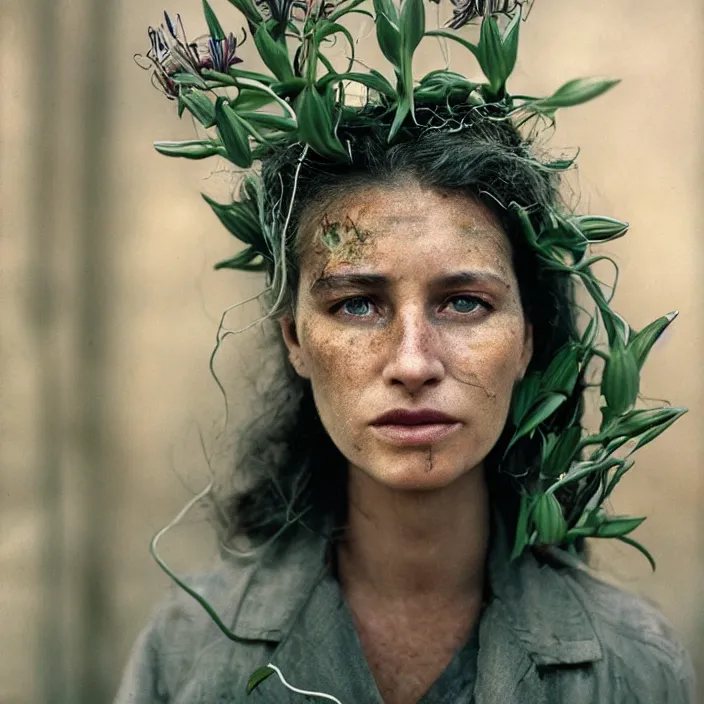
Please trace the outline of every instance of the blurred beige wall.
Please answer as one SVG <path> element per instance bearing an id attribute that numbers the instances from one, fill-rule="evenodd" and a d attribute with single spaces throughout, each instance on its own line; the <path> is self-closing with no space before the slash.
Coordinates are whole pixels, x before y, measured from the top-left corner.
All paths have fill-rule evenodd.
<path id="1" fill-rule="evenodd" d="M 147 553 L 149 540 L 209 478 L 199 429 L 220 470 L 228 466 L 227 442 L 217 438 L 223 403 L 207 369 L 219 316 L 228 305 L 260 290 L 259 275 L 212 272 L 211 264 L 233 252 L 233 245 L 198 194 L 222 194 L 228 180 L 213 162 L 189 162 L 158 156 L 150 142 L 192 138 L 195 130 L 153 86 L 131 57 L 148 49 L 147 26 L 161 22 L 162 5 L 131 0 L 96 3 L 86 0 L 2 0 L 0 14 L 0 516 L 0 704 L 109 701 L 131 644 L 168 581 Z M 690 407 L 690 413 L 641 454 L 613 502 L 616 510 L 650 517 L 636 535 L 658 559 L 655 575 L 636 552 L 608 545 L 598 559 L 630 587 L 654 599 L 678 627 L 698 664 L 704 666 L 704 552 L 698 539 L 702 529 L 702 341 L 701 224 L 704 20 L 701 0 L 665 4 L 651 0 L 537 0 L 522 35 L 521 56 L 511 84 L 527 94 L 546 94 L 571 77 L 591 75 L 622 77 L 621 86 L 592 104 L 559 113 L 554 146 L 581 148 L 579 178 L 582 210 L 613 215 L 631 222 L 631 234 L 608 249 L 622 269 L 615 307 L 637 328 L 676 308 L 681 315 L 652 353 L 644 374 L 643 395 Z M 196 519 L 164 541 L 163 556 L 180 571 L 206 565 L 214 545 L 207 526 Z M 234 399 L 239 398 L 242 359 L 256 336 L 226 342 L 217 366 Z M 178 0 L 165 9 L 182 14 L 191 37 L 206 31 L 199 0 Z M 225 0 L 212 0 L 224 26 L 238 29 L 242 19 Z M 467 54 L 451 47 L 452 68 L 477 73 Z M 426 70 L 443 65 L 431 40 L 419 61 Z M 246 306 L 229 319 L 233 328 L 253 320 L 256 309 Z M 246 397 L 232 408 L 235 419 L 247 413 Z M 382 67 L 377 52 L 359 55 Z"/>

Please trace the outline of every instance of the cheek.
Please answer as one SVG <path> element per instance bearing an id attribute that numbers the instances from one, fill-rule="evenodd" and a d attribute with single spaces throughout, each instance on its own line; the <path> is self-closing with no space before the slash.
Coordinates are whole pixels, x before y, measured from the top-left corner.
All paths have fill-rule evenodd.
<path id="1" fill-rule="evenodd" d="M 447 372 L 459 381 L 484 389 L 487 400 L 510 393 L 518 376 L 523 342 L 523 332 L 518 325 L 504 326 L 492 326 L 480 331 L 476 330 L 473 336 L 448 336 L 444 344 L 448 352 L 447 359 Z"/>
<path id="2" fill-rule="evenodd" d="M 302 340 L 312 384 L 317 398 L 328 398 L 341 399 L 348 395 L 351 390 L 359 390 L 361 381 L 370 373 L 369 364 L 372 357 L 368 335 L 353 331 L 341 331 L 338 327 L 311 321 L 302 327 L 303 335 Z"/>

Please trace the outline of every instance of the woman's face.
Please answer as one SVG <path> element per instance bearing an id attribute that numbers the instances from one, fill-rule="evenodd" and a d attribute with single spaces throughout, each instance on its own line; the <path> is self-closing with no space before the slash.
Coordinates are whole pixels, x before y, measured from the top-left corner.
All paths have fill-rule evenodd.
<path id="1" fill-rule="evenodd" d="M 281 319 L 281 329 L 296 371 L 311 382 L 317 410 L 327 432 L 353 468 L 387 486 L 400 489 L 431 489 L 446 486 L 480 465 L 499 438 L 506 421 L 514 385 L 524 374 L 532 353 L 532 330 L 524 318 L 508 240 L 497 219 L 483 205 L 455 192 L 425 188 L 411 180 L 402 186 L 371 186 L 355 190 L 307 219 L 302 231 L 301 272 L 295 318 Z M 398 423 L 375 425 L 378 417 L 397 409 L 441 411 L 455 421 L 411 426 Z"/>

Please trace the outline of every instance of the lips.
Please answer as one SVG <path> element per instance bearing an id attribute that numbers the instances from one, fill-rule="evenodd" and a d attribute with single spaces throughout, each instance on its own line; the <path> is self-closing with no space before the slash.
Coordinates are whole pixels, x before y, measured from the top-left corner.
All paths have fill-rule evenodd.
<path id="1" fill-rule="evenodd" d="M 461 427 L 462 423 L 455 418 L 445 413 L 432 409 L 421 409 L 414 411 L 403 409 L 395 409 L 380 416 L 370 424 L 378 435 L 387 442 L 398 445 L 430 445 L 440 440 Z"/>
<path id="2" fill-rule="evenodd" d="M 390 424 L 372 425 L 373 432 L 386 442 L 401 446 L 427 446 L 438 442 L 462 427 L 461 422 L 454 423 L 445 422 L 441 423 L 430 423 L 414 425 Z"/>
<path id="3" fill-rule="evenodd" d="M 380 416 L 370 424 L 377 426 L 380 425 L 395 425 L 412 426 L 430 424 L 452 424 L 460 422 L 455 418 L 438 410 L 430 409 L 419 409 L 414 411 L 403 409 L 395 409 Z"/>

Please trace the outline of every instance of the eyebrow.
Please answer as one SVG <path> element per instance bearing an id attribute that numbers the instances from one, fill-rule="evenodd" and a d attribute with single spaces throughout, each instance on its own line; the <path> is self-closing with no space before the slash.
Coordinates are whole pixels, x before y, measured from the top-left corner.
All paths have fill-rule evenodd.
<path id="1" fill-rule="evenodd" d="M 348 288 L 360 287 L 381 290 L 388 288 L 391 282 L 390 278 L 382 274 L 362 273 L 354 274 L 331 274 L 318 278 L 311 287 L 310 292 L 314 294 Z M 431 280 L 431 287 L 453 287 L 465 285 L 472 285 L 490 283 L 508 286 L 508 281 L 492 271 L 462 271 L 439 276 Z"/>

